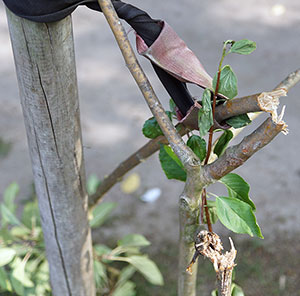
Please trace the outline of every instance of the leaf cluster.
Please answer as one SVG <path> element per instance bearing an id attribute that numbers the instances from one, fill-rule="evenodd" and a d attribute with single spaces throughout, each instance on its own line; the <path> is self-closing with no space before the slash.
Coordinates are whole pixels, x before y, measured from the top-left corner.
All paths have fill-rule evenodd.
<path id="1" fill-rule="evenodd" d="M 15 199 L 19 191 L 19 187 L 16 183 L 12 183 L 6 189 L 3 196 L 3 201 L 0 205 L 1 213 L 0 246 L 0 291 L 4 291 L 21 295 L 50 295 L 49 274 L 49 269 L 45 253 L 45 249 L 40 221 L 38 206 L 36 201 L 29 201 L 25 204 L 22 215 L 20 219 L 16 216 L 16 212 L 17 208 L 15 203 Z"/>
<path id="2" fill-rule="evenodd" d="M 258 225 L 254 214 L 255 210 L 255 205 L 249 197 L 249 192 L 250 188 L 244 179 L 236 174 L 228 174 L 218 181 L 225 185 L 228 192 L 228 196 L 214 196 L 215 200 L 208 200 L 207 206 L 209 211 L 210 219 L 214 224 L 218 219 L 227 228 L 237 233 L 246 233 L 251 236 L 255 236 L 263 238 L 261 231 Z M 205 137 L 213 124 L 212 98 L 212 94 L 216 92 L 228 100 L 234 98 L 237 94 L 237 78 L 229 64 L 222 67 L 222 63 L 225 57 L 231 53 L 236 53 L 244 55 L 249 54 L 256 48 L 256 44 L 252 41 L 245 39 L 238 41 L 227 40 L 224 44 L 221 60 L 218 71 L 214 77 L 213 82 L 213 89 L 204 89 L 201 103 L 202 107 L 199 111 L 198 116 L 199 135 L 190 135 L 186 143 L 198 157 L 202 161 L 206 158 L 207 152 Z M 161 145 L 159 155 L 159 159 L 163 170 L 168 179 L 174 179 L 182 181 L 186 181 L 187 176 L 183 165 L 169 145 Z M 214 147 L 213 151 L 217 157 L 222 156 L 233 136 L 232 130 L 221 130 L 222 134 L 219 138 Z M 247 114 L 242 115 L 229 118 L 226 123 L 235 128 L 243 127 L 251 122 Z M 160 132 L 155 135 L 162 135 L 155 118 L 151 118 L 151 126 L 149 119 L 145 124 L 143 128 L 144 135 L 154 135 L 153 130 L 154 125 Z M 175 110 L 174 104 L 171 99 L 170 107 L 172 111 L 169 115 Z M 220 77 L 217 90 L 218 73 Z"/>
<path id="3" fill-rule="evenodd" d="M 51 289 L 49 283 L 49 268 L 45 252 L 45 248 L 39 213 L 38 205 L 35 196 L 33 201 L 27 201 L 24 207 L 22 215 L 20 219 L 16 216 L 16 210 L 15 199 L 19 191 L 19 186 L 15 183 L 11 183 L 5 191 L 3 197 L 3 201 L 0 205 L 1 216 L 0 243 L 0 292 L 6 292 L 22 296 L 51 295 Z M 119 240 L 116 247 L 112 249 L 105 245 L 97 244 L 93 246 L 94 262 L 94 275 L 98 295 L 129 296 L 136 295 L 135 288 L 135 284 L 131 279 L 133 275 L 137 272 L 141 273 L 149 282 L 155 285 L 163 285 L 163 280 L 162 275 L 154 262 L 141 252 L 141 248 L 149 246 L 150 242 L 144 237 L 138 234 L 128 234 Z M 90 215 L 90 224 L 91 228 L 96 228 L 101 226 L 111 218 L 109 217 L 118 204 L 110 202 L 103 202 L 94 208 Z M 93 176 L 88 179 L 87 189 L 89 193 L 93 193 L 99 185 L 99 180 Z M 118 264 L 115 262 L 124 262 Z"/>
<path id="4" fill-rule="evenodd" d="M 141 248 L 151 245 L 150 243 L 144 236 L 137 234 L 130 234 L 125 236 L 119 240 L 116 247 L 112 249 L 104 245 L 98 244 L 94 246 L 94 271 L 97 290 L 101 295 L 111 295 L 115 296 L 126 295 L 131 296 L 136 295 L 135 289 L 136 285 L 130 278 L 137 272 L 138 272 L 153 285 L 163 285 L 163 278 L 158 268 L 154 262 L 145 255 L 141 253 Z M 117 262 L 121 262 L 121 264 L 116 264 Z"/>
<path id="5" fill-rule="evenodd" d="M 143 236 L 139 234 L 127 234 L 117 242 L 117 246 L 113 249 L 103 244 L 97 244 L 93 246 L 94 258 L 94 276 L 98 295 L 125 296 L 136 296 L 135 285 L 131 278 L 137 272 L 144 276 L 152 285 L 163 285 L 163 278 L 156 264 L 146 255 L 142 253 L 141 248 L 149 246 L 150 242 Z M 92 210 L 90 217 L 90 225 L 92 229 L 97 228 L 108 222 L 117 204 L 112 202 L 102 202 Z M 94 193 L 101 182 L 94 176 L 88 179 L 87 187 L 88 193 Z"/>

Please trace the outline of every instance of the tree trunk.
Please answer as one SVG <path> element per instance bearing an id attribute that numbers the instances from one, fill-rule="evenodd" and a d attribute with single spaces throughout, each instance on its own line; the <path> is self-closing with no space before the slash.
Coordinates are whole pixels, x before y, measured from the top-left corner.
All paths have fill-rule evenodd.
<path id="1" fill-rule="evenodd" d="M 38 198 L 47 256 L 50 268 L 50 278 L 53 294 L 57 296 L 74 295 L 90 296 L 95 294 L 95 288 L 93 278 L 93 265 L 91 235 L 87 217 L 87 197 L 81 135 L 77 82 L 75 64 L 72 25 L 70 16 L 58 22 L 52 23 L 35 23 L 16 16 L 7 9 L 7 15 L 17 74 L 21 100 L 33 170 L 35 186 Z"/>
<path id="2" fill-rule="evenodd" d="M 196 199 L 192 199 L 185 195 L 186 191 L 180 196 L 179 205 L 179 219 L 180 231 L 179 246 L 178 285 L 178 296 L 196 296 L 196 286 L 197 276 L 198 262 L 192 265 L 190 272 L 187 272 L 187 268 L 189 265 L 195 253 L 194 239 L 198 229 L 199 229 L 199 203 Z"/>

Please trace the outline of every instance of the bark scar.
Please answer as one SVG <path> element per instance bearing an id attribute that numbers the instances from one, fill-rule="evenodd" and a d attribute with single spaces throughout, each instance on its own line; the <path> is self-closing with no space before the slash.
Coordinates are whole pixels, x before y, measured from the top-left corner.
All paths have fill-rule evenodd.
<path id="1" fill-rule="evenodd" d="M 37 72 L 41 89 L 42 90 L 45 101 L 46 109 L 47 107 L 47 112 L 49 116 L 49 119 L 53 136 L 54 141 L 55 145 L 56 152 L 61 164 L 61 159 L 59 153 L 56 136 L 55 132 L 54 125 L 51 114 L 50 109 L 46 92 L 44 88 L 40 72 L 38 65 L 36 63 Z"/>

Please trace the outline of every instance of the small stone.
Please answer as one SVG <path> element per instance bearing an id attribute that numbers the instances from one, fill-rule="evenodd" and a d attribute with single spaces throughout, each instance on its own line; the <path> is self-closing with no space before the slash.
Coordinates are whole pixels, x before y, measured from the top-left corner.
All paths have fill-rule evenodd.
<path id="1" fill-rule="evenodd" d="M 148 190 L 139 198 L 143 201 L 147 203 L 152 203 L 156 201 L 161 195 L 161 189 L 159 188 L 153 188 Z"/>

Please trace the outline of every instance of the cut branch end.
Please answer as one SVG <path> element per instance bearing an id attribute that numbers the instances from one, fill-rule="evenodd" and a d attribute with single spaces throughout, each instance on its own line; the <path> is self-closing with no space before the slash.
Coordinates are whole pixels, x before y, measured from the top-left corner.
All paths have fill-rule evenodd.
<path id="1" fill-rule="evenodd" d="M 217 276 L 218 284 L 218 291 L 220 296 L 226 296 L 231 295 L 231 289 L 232 273 L 233 269 L 236 265 L 234 262 L 237 253 L 232 240 L 229 236 L 229 238 L 231 249 L 223 254 L 223 246 L 220 237 L 216 233 L 203 230 L 197 236 L 195 243 L 195 248 L 196 250 L 190 264 L 186 270 L 191 273 L 191 266 L 195 263 L 196 259 L 200 254 L 209 259 L 212 263 L 214 267 Z"/>
<path id="2" fill-rule="evenodd" d="M 268 92 L 263 92 L 259 95 L 257 99 L 259 107 L 262 109 L 260 110 L 267 112 L 271 114 L 273 122 L 278 125 L 282 125 L 282 131 L 284 134 L 288 134 L 287 125 L 282 119 L 284 114 L 285 108 L 285 106 L 283 107 L 282 112 L 278 115 L 277 111 L 279 104 L 279 98 L 287 95 L 287 90 L 283 88 L 278 88 L 280 89 L 275 89 L 274 91 Z"/>

